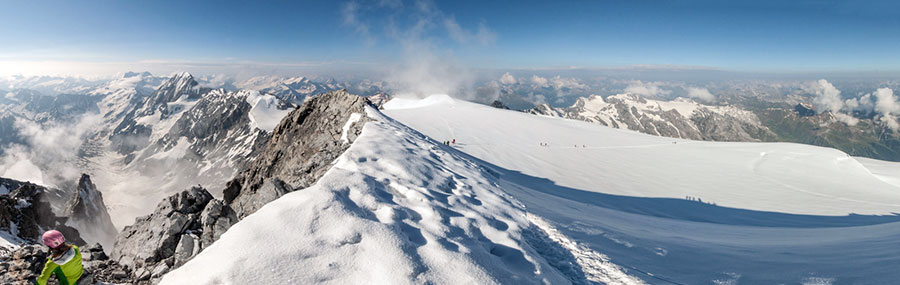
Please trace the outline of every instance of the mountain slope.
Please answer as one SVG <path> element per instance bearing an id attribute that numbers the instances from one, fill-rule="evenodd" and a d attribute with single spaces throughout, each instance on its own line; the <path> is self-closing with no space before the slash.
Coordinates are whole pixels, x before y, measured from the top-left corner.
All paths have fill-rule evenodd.
<path id="1" fill-rule="evenodd" d="M 715 106 L 701 104 L 690 99 L 680 98 L 670 101 L 649 100 L 632 94 L 620 94 L 604 98 L 594 95 L 577 99 L 575 104 L 567 108 L 553 108 L 545 103 L 527 111 L 534 114 L 580 120 L 617 128 L 628 129 L 654 135 L 695 140 L 733 141 L 762 141 L 774 139 L 774 134 L 761 124 L 759 118 L 751 112 L 731 106 Z"/>
<path id="2" fill-rule="evenodd" d="M 165 276 L 161 284 L 266 283 L 369 283 L 402 284 L 415 283 L 474 284 L 513 283 L 518 284 L 584 282 L 586 272 L 606 272 L 601 280 L 615 284 L 640 282 L 622 273 L 614 264 L 602 263 L 604 270 L 585 270 L 579 263 L 564 257 L 572 254 L 559 248 L 547 234 L 532 226 L 525 213 L 514 199 L 504 194 L 494 173 L 464 158 L 460 154 L 382 116 L 371 107 L 366 107 L 367 116 L 372 120 L 363 127 L 362 133 L 326 174 L 310 187 L 287 194 L 263 207 L 229 229 L 218 241 L 180 268 Z"/>
<path id="3" fill-rule="evenodd" d="M 900 261 L 900 256 L 883 254 L 900 245 L 900 217 L 891 214 L 900 211 L 900 188 L 883 177 L 885 171 L 897 167 L 880 165 L 876 176 L 867 165 L 837 150 L 804 145 L 780 143 L 736 143 L 689 141 L 653 136 L 576 121 L 536 116 L 453 100 L 445 96 L 433 96 L 422 100 L 395 99 L 384 106 L 386 114 L 438 140 L 456 140 L 456 147 L 497 171 L 503 189 L 525 205 L 529 212 L 539 216 L 577 243 L 609 256 L 613 261 L 652 283 L 696 284 L 711 283 L 727 284 L 732 283 L 766 284 L 779 283 L 889 283 L 900 276 L 887 268 Z"/>

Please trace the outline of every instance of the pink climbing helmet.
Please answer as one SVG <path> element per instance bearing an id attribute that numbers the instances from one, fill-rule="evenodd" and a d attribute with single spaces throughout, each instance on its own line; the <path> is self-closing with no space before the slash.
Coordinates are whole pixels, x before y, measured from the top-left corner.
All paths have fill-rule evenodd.
<path id="1" fill-rule="evenodd" d="M 55 248 L 65 243 L 65 238 L 62 233 L 56 230 L 50 230 L 45 232 L 42 236 L 42 242 L 47 246 L 51 248 Z"/>

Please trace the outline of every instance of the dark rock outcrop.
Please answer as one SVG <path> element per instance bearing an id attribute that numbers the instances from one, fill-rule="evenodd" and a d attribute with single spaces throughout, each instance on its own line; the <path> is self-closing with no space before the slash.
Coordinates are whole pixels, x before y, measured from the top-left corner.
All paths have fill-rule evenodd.
<path id="1" fill-rule="evenodd" d="M 392 99 L 392 97 L 386 93 L 378 93 L 371 96 L 366 97 L 369 102 L 379 110 L 383 109 L 383 105 Z"/>
<path id="2" fill-rule="evenodd" d="M 128 270 L 128 278 L 139 281 L 157 278 L 174 268 L 185 263 L 216 239 L 238 220 L 233 211 L 219 200 L 214 199 L 208 191 L 200 187 L 194 187 L 164 199 L 159 203 L 152 214 L 137 218 L 135 224 L 126 227 L 117 237 L 111 259 Z"/>
<path id="3" fill-rule="evenodd" d="M 500 109 L 509 109 L 509 107 L 508 107 L 499 100 L 495 100 L 489 105 L 492 107 Z"/>
<path id="4" fill-rule="evenodd" d="M 135 224 L 125 227 L 116 239 L 115 246 L 112 252 L 112 259 L 129 268 L 139 277 L 158 271 L 167 271 L 168 267 L 173 265 L 177 246 L 184 235 L 190 235 L 202 228 L 199 221 L 202 210 L 213 198 L 211 194 L 201 187 L 195 187 L 169 197 L 160 202 L 152 214 L 137 218 Z"/>
<path id="5" fill-rule="evenodd" d="M 56 229 L 63 233 L 68 242 L 78 245 L 86 244 L 78 230 L 70 226 L 66 225 L 67 217 L 59 217 L 54 213 L 51 205 L 46 198 L 47 188 L 30 183 L 24 182 L 18 188 L 5 195 L 0 195 L 0 231 L 7 231 L 30 243 L 37 243 L 45 230 Z"/>
<path id="6" fill-rule="evenodd" d="M 811 105 L 803 103 L 799 103 L 794 107 L 794 111 L 797 112 L 797 116 L 804 117 L 815 116 L 816 112 L 815 108 Z"/>
<path id="7" fill-rule="evenodd" d="M 365 107 L 369 104 L 365 98 L 350 94 L 343 90 L 328 93 L 308 99 L 301 107 L 288 114 L 274 130 L 271 138 L 262 154 L 244 170 L 228 183 L 224 192 L 225 203 L 231 206 L 240 219 L 254 212 L 267 203 L 285 194 L 311 185 L 329 169 L 333 160 L 343 153 L 361 132 L 364 124 L 368 119 L 365 113 Z"/>
<path id="8" fill-rule="evenodd" d="M 0 255 L 0 272 L 5 273 L 0 275 L 0 284 L 34 284 L 42 269 L 48 254 L 44 247 L 34 244 L 20 247 L 10 253 L 6 254 Z"/>
<path id="9" fill-rule="evenodd" d="M 68 223 L 81 230 L 86 239 L 111 245 L 117 233 L 116 229 L 112 222 L 101 194 L 91 180 L 90 176 L 86 174 L 82 174 L 77 186 L 75 195 L 67 207 L 66 214 L 69 220 Z"/>

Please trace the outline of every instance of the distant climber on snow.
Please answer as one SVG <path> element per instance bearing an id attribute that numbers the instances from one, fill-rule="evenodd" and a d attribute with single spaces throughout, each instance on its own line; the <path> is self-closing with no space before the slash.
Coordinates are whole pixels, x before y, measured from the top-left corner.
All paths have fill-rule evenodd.
<path id="1" fill-rule="evenodd" d="M 70 285 L 76 284 L 83 274 L 82 256 L 79 247 L 65 242 L 65 238 L 62 233 L 56 230 L 51 230 L 46 232 L 42 236 L 42 242 L 50 248 L 50 253 L 42 271 L 36 282 L 37 284 L 42 285 L 46 284 L 54 274 L 58 279 L 60 284 Z"/>

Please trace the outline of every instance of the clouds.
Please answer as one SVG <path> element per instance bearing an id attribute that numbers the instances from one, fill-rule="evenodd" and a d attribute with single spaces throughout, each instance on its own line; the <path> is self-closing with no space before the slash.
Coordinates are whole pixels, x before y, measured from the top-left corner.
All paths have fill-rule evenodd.
<path id="1" fill-rule="evenodd" d="M 534 86 L 539 87 L 547 87 L 548 85 L 548 81 L 546 78 L 535 75 L 532 75 L 530 79 L 530 81 Z"/>
<path id="2" fill-rule="evenodd" d="M 491 45 L 496 41 L 497 35 L 487 24 L 484 20 L 474 24 L 459 23 L 455 16 L 444 13 L 433 1 L 423 0 L 412 1 L 412 5 L 406 5 L 400 0 L 382 0 L 380 1 L 349 1 L 341 5 L 340 13 L 343 25 L 351 29 L 366 42 L 372 44 L 376 42 L 378 37 L 398 41 L 424 41 L 428 38 L 450 39 L 459 44 L 464 45 L 470 44 Z M 382 31 L 372 27 L 383 27 Z"/>
<path id="3" fill-rule="evenodd" d="M 369 33 L 369 26 L 361 21 L 358 16 L 360 11 L 360 4 L 355 1 L 349 1 L 342 5 L 340 13 L 343 21 L 343 25 L 352 29 L 358 36 L 362 37 L 367 45 L 374 45 L 376 39 Z"/>
<path id="4" fill-rule="evenodd" d="M 863 95 L 858 98 L 854 98 L 842 100 L 840 96 L 841 92 L 832 84 L 825 79 L 821 79 L 810 83 L 805 86 L 806 91 L 816 95 L 813 101 L 820 114 L 821 113 L 827 111 L 831 112 L 837 120 L 847 123 L 849 125 L 854 125 L 858 123 L 859 119 L 852 117 L 848 112 L 875 113 L 874 119 L 884 124 L 891 129 L 896 131 L 900 129 L 900 122 L 898 122 L 898 116 L 900 116 L 900 102 L 894 94 L 892 89 L 888 88 L 878 88 L 875 92 Z"/>
<path id="5" fill-rule="evenodd" d="M 17 119 L 14 125 L 27 145 L 14 145 L 4 150 L 4 156 L 0 158 L 0 174 L 14 178 L 39 181 L 48 186 L 57 186 L 62 183 L 75 181 L 80 175 L 82 170 L 77 166 L 79 162 L 77 156 L 81 148 L 85 136 L 99 125 L 102 120 L 102 114 L 87 114 L 70 123 L 50 123 L 43 125 L 23 119 Z"/>
<path id="6" fill-rule="evenodd" d="M 900 103 L 890 88 L 878 88 L 873 94 L 877 100 L 874 106 L 874 111 L 881 114 L 888 115 L 900 115 Z"/>
<path id="7" fill-rule="evenodd" d="M 710 93 L 708 89 L 704 88 L 692 87 L 688 87 L 686 88 L 688 95 L 688 97 L 707 102 L 711 102 L 715 100 L 715 97 Z"/>
<path id="8" fill-rule="evenodd" d="M 445 94 L 465 98 L 472 98 L 479 93 L 474 86 L 475 77 L 471 71 L 455 59 L 453 53 L 446 43 L 447 38 L 461 48 L 470 45 L 490 45 L 496 40 L 496 34 L 482 21 L 474 25 L 458 22 L 454 16 L 446 14 L 432 1 L 422 0 L 412 1 L 411 5 L 399 0 L 384 0 L 371 2 L 350 1 L 343 5 L 340 12 L 345 26 L 350 28 L 365 41 L 371 43 L 382 39 L 385 46 L 396 45 L 400 47 L 400 63 L 389 67 L 386 80 L 390 88 L 395 94 L 420 97 L 436 94 Z"/>
<path id="9" fill-rule="evenodd" d="M 637 80 L 638 81 L 633 81 L 625 88 L 624 92 L 628 94 L 633 94 L 648 97 L 657 97 L 663 95 L 667 95 L 672 92 L 669 90 L 665 90 L 660 88 L 661 83 L 657 82 L 644 82 Z"/>
<path id="10" fill-rule="evenodd" d="M 467 43 L 474 42 L 483 45 L 493 44 L 498 36 L 491 30 L 482 22 L 477 25 L 477 29 L 473 32 L 467 30 L 463 28 L 456 22 L 455 18 L 453 16 L 444 19 L 444 25 L 450 37 L 460 43 Z"/>
<path id="11" fill-rule="evenodd" d="M 516 84 L 517 82 L 516 78 L 513 76 L 508 72 L 507 72 L 503 74 L 500 79 L 500 83 L 508 85 Z"/>
<path id="12" fill-rule="evenodd" d="M 843 108 L 844 104 L 840 96 L 841 92 L 825 79 L 820 79 L 808 85 L 807 88 L 816 95 L 813 102 L 815 106 L 820 113 L 827 111 L 834 113 L 838 113 Z"/>
<path id="13" fill-rule="evenodd" d="M 898 122 L 898 116 L 900 116 L 900 102 L 898 102 L 898 98 L 894 95 L 892 90 L 888 88 L 878 88 L 873 94 L 877 100 L 874 106 L 874 111 L 881 115 L 878 119 L 884 123 L 890 128 L 895 131 L 900 130 L 900 122 Z"/>

